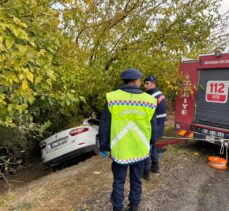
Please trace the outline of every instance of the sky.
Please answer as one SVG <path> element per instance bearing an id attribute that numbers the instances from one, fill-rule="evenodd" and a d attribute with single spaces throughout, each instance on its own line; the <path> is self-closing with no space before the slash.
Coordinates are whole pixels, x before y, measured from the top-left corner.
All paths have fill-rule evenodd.
<path id="1" fill-rule="evenodd" d="M 229 11 L 229 0 L 223 0 L 221 3 L 221 5 L 220 10 L 219 10 L 221 14 L 225 13 L 228 9 Z"/>

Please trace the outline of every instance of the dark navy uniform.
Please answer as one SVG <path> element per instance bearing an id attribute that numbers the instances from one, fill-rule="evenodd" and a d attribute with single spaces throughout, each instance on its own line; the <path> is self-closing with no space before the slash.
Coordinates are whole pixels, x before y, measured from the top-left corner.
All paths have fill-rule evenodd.
<path id="1" fill-rule="evenodd" d="M 164 134 L 164 128 L 166 117 L 166 106 L 165 97 L 162 93 L 162 92 L 155 88 L 156 89 L 148 90 L 147 93 L 149 94 L 156 98 L 157 98 L 156 118 L 157 126 L 157 138 L 162 137 Z"/>
<path id="2" fill-rule="evenodd" d="M 157 130 L 156 135 L 157 133 L 157 138 L 162 137 L 164 134 L 164 126 L 166 118 L 166 107 L 165 96 L 159 90 L 155 88 L 156 89 L 148 90 L 147 93 L 149 94 L 158 99 L 157 100 L 156 116 Z M 159 164 L 158 155 L 155 144 L 151 146 L 151 170 L 155 173 L 159 173 Z"/>
<path id="3" fill-rule="evenodd" d="M 157 99 L 156 117 L 156 122 L 157 124 L 156 131 L 157 129 L 156 134 L 157 138 L 162 137 L 164 134 L 164 128 L 166 117 L 166 104 L 165 97 L 160 90 L 159 90 L 155 88 L 153 89 L 147 90 L 147 93 L 151 95 Z M 144 170 L 144 175 L 146 179 L 148 178 L 149 180 L 149 170 L 151 165 L 151 168 L 152 172 L 159 174 L 159 164 L 158 155 L 155 144 L 155 141 L 153 141 L 151 147 L 151 162 L 150 159 L 147 159 L 144 164 L 145 165 Z M 147 81 L 148 81 L 152 82 L 156 84 L 156 78 L 153 76 L 149 76 L 145 78 L 144 82 Z"/>

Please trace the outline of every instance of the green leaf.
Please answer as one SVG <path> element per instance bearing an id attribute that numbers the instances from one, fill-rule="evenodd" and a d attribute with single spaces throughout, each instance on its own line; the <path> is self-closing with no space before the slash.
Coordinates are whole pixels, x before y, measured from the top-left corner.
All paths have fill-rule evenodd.
<path id="1" fill-rule="evenodd" d="M 27 98 L 28 102 L 31 104 L 34 102 L 35 98 L 33 95 L 29 95 Z"/>
<path id="2" fill-rule="evenodd" d="M 18 27 L 12 24 L 6 24 L 7 28 L 10 29 L 11 32 L 17 37 L 19 32 Z"/>
<path id="3" fill-rule="evenodd" d="M 14 44 L 15 43 L 15 39 L 13 38 L 14 37 L 6 36 L 5 41 L 6 48 L 8 49 L 12 48 L 12 47 Z"/>
<path id="4" fill-rule="evenodd" d="M 35 79 L 35 85 L 37 85 L 42 81 L 42 77 L 41 76 L 37 76 Z"/>
<path id="5" fill-rule="evenodd" d="M 45 90 L 49 90 L 50 89 L 50 85 L 45 81 L 44 81 L 40 83 L 40 86 Z"/>
<path id="6" fill-rule="evenodd" d="M 79 96 L 79 98 L 82 102 L 86 103 L 85 97 L 81 96 Z"/>
<path id="7" fill-rule="evenodd" d="M 28 41 L 29 39 L 28 35 L 25 31 L 21 29 L 17 29 L 18 31 L 18 36 L 17 37 L 21 39 L 26 40 Z"/>
<path id="8" fill-rule="evenodd" d="M 46 55 L 48 57 L 49 61 L 52 61 L 53 57 L 53 55 L 49 53 Z"/>
<path id="9" fill-rule="evenodd" d="M 67 107 L 68 106 L 71 104 L 70 100 L 66 100 Z"/>

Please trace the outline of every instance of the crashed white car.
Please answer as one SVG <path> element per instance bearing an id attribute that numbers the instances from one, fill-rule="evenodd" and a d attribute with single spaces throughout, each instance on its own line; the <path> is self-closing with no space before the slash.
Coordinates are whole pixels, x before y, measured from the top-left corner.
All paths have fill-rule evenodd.
<path id="1" fill-rule="evenodd" d="M 95 119 L 88 119 L 83 122 L 82 126 L 71 128 L 55 134 L 42 141 L 40 144 L 41 154 L 43 163 L 48 165 L 52 167 L 57 165 L 65 161 L 78 156 L 83 153 L 93 151 L 97 154 L 99 152 L 99 148 L 98 137 L 97 139 L 99 124 L 99 120 Z"/>

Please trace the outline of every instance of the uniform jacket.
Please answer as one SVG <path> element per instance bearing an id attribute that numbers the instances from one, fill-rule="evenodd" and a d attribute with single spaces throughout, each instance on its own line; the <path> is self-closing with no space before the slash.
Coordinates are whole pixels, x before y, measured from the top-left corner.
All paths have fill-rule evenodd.
<path id="1" fill-rule="evenodd" d="M 107 104 L 104 108 L 101 118 L 100 122 L 99 133 L 99 139 L 100 151 L 110 151 L 110 136 L 111 118 L 111 114 L 109 110 Z M 151 144 L 155 142 L 157 137 L 157 133 L 156 135 L 157 130 L 156 115 L 156 111 L 151 121 L 152 130 L 152 134 L 150 142 Z M 130 92 L 128 93 L 140 94 L 144 92 L 137 87 L 133 85 L 123 85 L 123 86 L 119 88 L 123 91 Z"/>
<path id="2" fill-rule="evenodd" d="M 151 95 L 156 98 L 157 98 L 158 104 L 157 102 L 157 107 L 155 113 L 156 113 L 157 131 L 157 137 L 160 137 L 164 135 L 164 126 L 166 118 L 166 104 L 165 97 L 162 93 L 162 92 L 157 89 L 152 89 L 147 91 L 147 93 Z"/>

